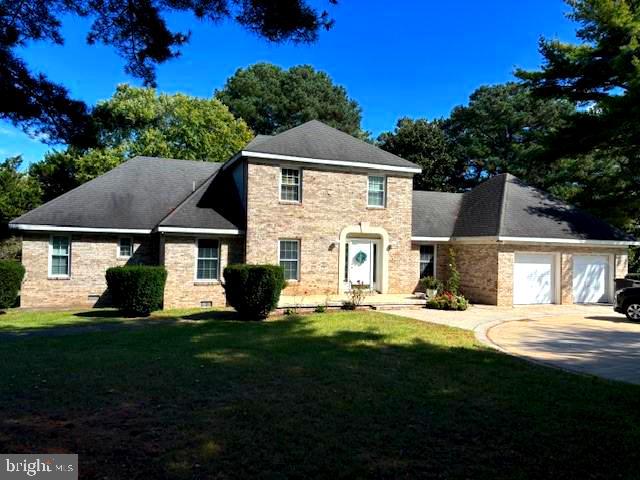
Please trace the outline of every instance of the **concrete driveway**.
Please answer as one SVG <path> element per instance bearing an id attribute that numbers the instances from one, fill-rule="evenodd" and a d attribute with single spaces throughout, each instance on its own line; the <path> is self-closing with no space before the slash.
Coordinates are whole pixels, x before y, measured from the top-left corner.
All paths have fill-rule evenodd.
<path id="1" fill-rule="evenodd" d="M 614 313 L 611 306 L 589 305 L 552 305 L 508 308 L 475 306 L 464 312 L 445 312 L 429 310 L 411 310 L 391 312 L 420 320 L 473 330 L 480 341 L 504 352 L 549 365 L 572 371 L 600 376 L 605 378 L 640 384 L 640 324 L 628 322 L 624 316 Z"/>

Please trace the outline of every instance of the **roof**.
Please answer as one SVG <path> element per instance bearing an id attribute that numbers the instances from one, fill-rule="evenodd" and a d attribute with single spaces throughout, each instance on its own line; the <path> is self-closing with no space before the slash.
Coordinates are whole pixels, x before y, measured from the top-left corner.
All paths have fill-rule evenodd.
<path id="1" fill-rule="evenodd" d="M 486 237 L 502 238 L 506 237 L 576 241 L 589 240 L 633 242 L 635 238 L 580 209 L 563 202 L 540 190 L 532 187 L 510 174 L 502 174 L 492 178 L 463 194 L 451 194 L 431 192 L 414 192 L 413 203 L 413 223 L 412 236 L 417 237 L 451 237 L 455 238 Z"/>
<path id="2" fill-rule="evenodd" d="M 183 200 L 204 182 L 220 168 L 220 164 L 211 162 L 179 160 L 149 157 L 136 157 L 123 163 L 109 172 L 86 183 L 13 220 L 10 224 L 47 225 L 70 227 L 151 230 Z"/>
<path id="3" fill-rule="evenodd" d="M 165 218 L 159 224 L 159 228 L 168 227 L 227 230 L 244 230 L 245 218 L 242 201 L 239 197 L 230 174 L 226 171 L 217 170 L 214 174 L 189 196 Z"/>
<path id="4" fill-rule="evenodd" d="M 312 120 L 273 136 L 260 135 L 253 140 L 243 149 L 243 153 L 258 153 L 321 160 L 368 164 L 373 165 L 419 169 L 419 166 L 393 154 L 327 125 L 317 120 Z"/>
<path id="5" fill-rule="evenodd" d="M 459 193 L 451 193 L 427 191 L 413 191 L 413 197 L 412 220 L 412 235 L 415 237 L 451 237 L 453 232 L 462 201 L 463 194 Z"/>

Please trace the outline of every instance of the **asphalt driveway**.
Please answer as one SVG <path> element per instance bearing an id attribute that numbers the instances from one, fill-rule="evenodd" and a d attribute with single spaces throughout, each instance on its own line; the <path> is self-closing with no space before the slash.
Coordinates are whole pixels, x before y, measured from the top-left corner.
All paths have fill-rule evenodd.
<path id="1" fill-rule="evenodd" d="M 424 321 L 473 330 L 480 341 L 499 350 L 534 361 L 576 372 L 595 375 L 610 379 L 640 384 L 640 324 L 630 322 L 622 315 L 614 313 L 611 306 L 591 305 L 550 305 L 507 308 L 484 306 L 475 306 L 464 312 L 443 312 L 423 309 L 390 312 Z"/>

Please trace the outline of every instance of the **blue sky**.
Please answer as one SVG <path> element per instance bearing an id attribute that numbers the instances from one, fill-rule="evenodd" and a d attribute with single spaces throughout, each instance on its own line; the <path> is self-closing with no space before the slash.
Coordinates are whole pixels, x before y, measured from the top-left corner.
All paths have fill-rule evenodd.
<path id="1" fill-rule="evenodd" d="M 199 96 L 209 96 L 238 68 L 264 61 L 287 67 L 298 64 L 308 64 L 325 71 L 361 105 L 363 110 L 363 127 L 375 135 L 393 128 L 398 118 L 404 116 L 434 118 L 446 116 L 454 106 L 466 103 L 469 95 L 477 86 L 512 81 L 514 67 L 535 68 L 541 63 L 536 44 L 541 35 L 568 41 L 575 40 L 575 25 L 563 16 L 569 9 L 562 0 L 461 0 L 433 1 L 340 0 L 336 7 L 323 0 L 313 0 L 312 5 L 328 9 L 335 21 L 333 30 L 322 33 L 318 42 L 312 45 L 270 44 L 230 22 L 216 24 L 200 23 L 187 14 L 172 15 L 169 19 L 171 27 L 192 32 L 190 43 L 184 47 L 182 56 L 158 67 L 158 89 L 167 92 L 182 92 Z M 89 23 L 73 17 L 63 23 L 64 47 L 41 43 L 31 44 L 20 52 L 31 68 L 46 73 L 49 78 L 66 86 L 73 96 L 91 104 L 111 96 L 117 84 L 125 82 L 140 85 L 139 81 L 126 75 L 123 70 L 123 61 L 108 47 L 86 45 L 85 39 Z M 0 159 L 8 155 L 23 154 L 26 164 L 39 160 L 49 147 L 0 121 Z"/>

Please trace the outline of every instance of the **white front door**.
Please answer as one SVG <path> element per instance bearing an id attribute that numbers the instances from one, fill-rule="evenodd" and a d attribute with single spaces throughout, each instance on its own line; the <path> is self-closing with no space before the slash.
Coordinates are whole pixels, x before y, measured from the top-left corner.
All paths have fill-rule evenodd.
<path id="1" fill-rule="evenodd" d="M 605 255 L 601 256 L 591 255 L 575 255 L 573 258 L 573 299 L 574 303 L 606 303 L 610 301 L 608 293 L 609 271 L 609 257 Z"/>
<path id="2" fill-rule="evenodd" d="M 516 253 L 513 269 L 513 304 L 549 304 L 554 302 L 554 271 L 553 264 L 554 256 L 545 254 L 532 254 Z"/>
<path id="3" fill-rule="evenodd" d="M 354 285 L 360 285 L 372 287 L 373 267 L 373 242 L 370 240 L 353 240 L 349 242 L 349 258 L 348 256 L 349 281 Z"/>

